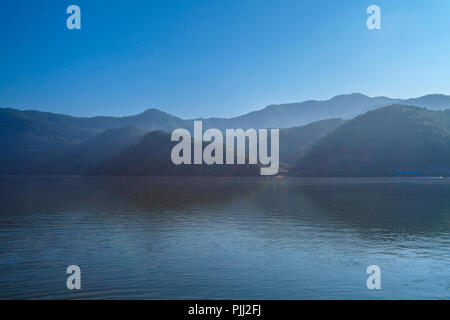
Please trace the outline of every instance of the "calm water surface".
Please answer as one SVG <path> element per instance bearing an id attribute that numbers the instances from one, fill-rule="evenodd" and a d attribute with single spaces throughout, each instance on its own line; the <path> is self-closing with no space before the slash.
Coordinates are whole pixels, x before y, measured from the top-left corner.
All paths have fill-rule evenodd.
<path id="1" fill-rule="evenodd" d="M 0 299 L 20 298 L 33 299 L 51 298 L 164 299 L 400 299 L 450 299 L 450 180 L 382 179 L 238 178 L 36 177 L 0 177 Z M 72 264 L 80 265 L 82 272 L 82 289 L 76 292 L 66 289 L 66 267 Z M 366 267 L 373 264 L 381 266 L 382 290 L 368 290 L 366 286 Z"/>

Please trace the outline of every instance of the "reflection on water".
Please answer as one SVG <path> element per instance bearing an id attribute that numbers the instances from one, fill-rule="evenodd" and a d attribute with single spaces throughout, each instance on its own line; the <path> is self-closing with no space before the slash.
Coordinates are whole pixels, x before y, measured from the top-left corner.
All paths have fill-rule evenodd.
<path id="1" fill-rule="evenodd" d="M 399 298 L 450 299 L 450 180 L 382 179 L 220 178 L 0 177 L 0 298 L 121 298 L 166 299 L 195 298 L 218 299 L 358 299 Z M 82 272 L 82 291 L 67 291 L 65 268 L 72 264 L 80 265 Z M 366 289 L 366 267 L 372 264 L 380 265 L 382 273 L 382 290 Z"/>

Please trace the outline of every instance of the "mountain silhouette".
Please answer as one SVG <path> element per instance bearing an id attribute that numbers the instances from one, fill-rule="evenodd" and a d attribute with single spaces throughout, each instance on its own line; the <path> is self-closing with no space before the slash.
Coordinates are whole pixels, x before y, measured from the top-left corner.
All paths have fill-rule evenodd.
<path id="1" fill-rule="evenodd" d="M 450 110 L 442 111 L 433 111 L 419 107 L 399 105 L 393 105 L 368 112 L 348 121 L 334 131 L 317 142 L 295 165 L 292 173 L 304 176 L 391 176 L 411 173 L 415 175 L 450 175 Z"/>
<path id="2" fill-rule="evenodd" d="M 138 144 L 145 133 L 143 130 L 135 126 L 109 129 L 101 133 L 90 138 L 86 141 L 73 147 L 68 151 L 53 159 L 45 166 L 41 170 L 43 174 L 83 174 L 105 161 L 109 159 L 127 147 L 134 144 Z"/>
<path id="3" fill-rule="evenodd" d="M 91 170 L 95 166 L 113 156 L 132 144 L 139 143 L 139 139 L 146 133 L 157 130 L 169 132 L 177 128 L 185 128 L 192 131 L 193 119 L 185 120 L 153 108 L 140 114 L 123 117 L 100 116 L 87 118 L 31 110 L 24 111 L 8 108 L 0 108 L 0 142 L 4 148 L 0 156 L 0 174 L 78 174 Z M 442 110 L 450 108 L 450 96 L 435 94 L 404 100 L 385 97 L 369 97 L 359 93 L 340 95 L 324 101 L 310 100 L 304 102 L 275 105 L 234 118 L 214 118 L 202 119 L 204 128 L 232 129 L 265 128 L 280 128 L 280 160 L 285 169 L 298 161 L 311 148 L 314 143 L 333 131 L 343 123 L 343 119 L 347 120 L 371 110 L 394 104 L 408 104 L 414 106 L 426 107 L 431 110 Z M 307 174 L 313 174 L 313 167 L 308 166 Z M 381 132 L 382 122 L 376 132 Z"/>
<path id="4" fill-rule="evenodd" d="M 346 121 L 341 119 L 328 119 L 314 122 L 307 125 L 297 127 L 282 129 L 280 131 L 280 161 L 284 166 L 293 164 L 303 156 L 312 146 L 316 142 L 342 125 Z"/>
<path id="5" fill-rule="evenodd" d="M 114 175 L 119 176 L 123 175 L 130 176 L 255 176 L 260 174 L 259 166 L 255 165 L 208 165 L 186 164 L 176 165 L 171 162 L 171 153 L 172 149 L 178 142 L 171 141 L 171 134 L 160 131 L 154 131 L 145 135 L 139 144 L 129 146 L 111 158 L 90 171 L 90 174 L 99 175 Z M 191 146 L 193 151 L 193 139 Z"/>

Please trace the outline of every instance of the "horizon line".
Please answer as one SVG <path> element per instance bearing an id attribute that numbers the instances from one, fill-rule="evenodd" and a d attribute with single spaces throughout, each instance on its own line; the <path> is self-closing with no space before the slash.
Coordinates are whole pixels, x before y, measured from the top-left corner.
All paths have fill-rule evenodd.
<path id="1" fill-rule="evenodd" d="M 360 92 L 354 92 L 350 93 L 344 93 L 335 95 L 327 99 L 308 99 L 300 101 L 292 102 L 274 103 L 268 104 L 263 107 L 241 114 L 229 117 L 222 117 L 218 116 L 210 117 L 183 118 L 168 112 L 156 107 L 150 107 L 143 109 L 143 112 L 125 115 L 106 115 L 104 114 L 88 116 L 83 116 L 66 113 L 47 111 L 36 109 L 29 109 L 6 106 L 0 106 L 0 109 L 10 109 L 25 112 L 39 112 L 57 115 L 61 115 L 84 119 L 108 117 L 109 118 L 121 118 L 137 116 L 142 114 L 150 110 L 155 110 L 164 113 L 182 120 L 190 121 L 197 120 L 222 119 L 228 120 L 231 119 L 263 110 L 269 107 L 293 104 L 299 104 L 309 102 L 326 102 L 338 97 L 344 96 L 359 95 L 372 99 L 377 98 L 385 98 L 395 100 L 404 100 L 417 99 L 429 96 L 443 96 L 450 97 L 450 94 L 436 93 L 431 93 L 414 97 L 401 98 L 395 97 L 395 98 L 387 96 L 381 95 L 370 96 Z"/>

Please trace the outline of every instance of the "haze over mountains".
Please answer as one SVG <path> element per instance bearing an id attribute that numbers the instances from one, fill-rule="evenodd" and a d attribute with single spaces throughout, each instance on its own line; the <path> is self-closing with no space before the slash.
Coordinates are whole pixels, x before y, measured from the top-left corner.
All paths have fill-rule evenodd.
<path id="1" fill-rule="evenodd" d="M 432 111 L 450 109 L 450 96 L 436 94 L 405 100 L 382 97 L 370 97 L 360 94 L 340 95 L 325 101 L 310 100 L 298 103 L 275 105 L 234 118 L 216 118 L 202 119 L 204 128 L 232 129 L 243 128 L 291 128 L 280 131 L 280 160 L 291 173 L 307 175 L 392 175 L 394 169 L 408 168 L 412 169 L 425 166 L 438 168 L 436 172 L 445 174 L 450 160 L 447 153 L 450 125 L 439 119 L 448 117 L 448 112 L 436 112 Z M 126 117 L 101 117 L 83 118 L 37 111 L 22 111 L 7 108 L 0 110 L 0 141 L 5 149 L 0 155 L 0 174 L 74 174 L 93 173 L 123 152 L 127 147 L 134 157 L 141 155 L 140 161 L 152 160 L 154 156 L 144 152 L 137 147 L 145 141 L 149 145 L 148 132 L 157 130 L 169 132 L 177 128 L 192 129 L 193 119 L 184 120 L 156 109 L 149 109 L 140 114 Z M 374 139 L 369 136 L 382 136 L 385 142 L 398 133 L 388 128 L 404 126 L 410 134 L 391 140 L 406 146 L 411 140 L 422 141 L 404 152 L 405 156 L 414 157 L 415 152 L 434 153 L 435 159 L 421 157 L 423 162 L 409 162 L 391 161 L 383 153 L 395 151 L 394 146 Z M 162 165 L 159 171 L 146 167 L 142 175 L 172 175 L 173 171 Z M 397 104 L 428 108 L 426 113 L 417 108 L 396 106 L 391 108 L 407 108 L 408 112 L 394 113 L 383 107 Z M 364 124 L 368 121 L 364 113 L 376 109 L 380 113 L 377 121 Z M 359 147 L 354 146 L 355 135 L 359 135 L 364 128 L 372 128 L 363 135 L 367 141 L 361 140 Z M 400 115 L 421 119 L 413 126 L 404 124 Z M 353 166 L 354 160 L 351 155 L 361 158 L 368 157 L 374 161 Z M 102 174 L 127 173 L 125 169 L 117 165 L 108 172 L 103 170 Z M 368 145 L 376 142 L 379 147 L 368 150 Z M 379 166 L 386 166 L 385 170 L 372 168 L 377 162 Z M 118 163 L 126 167 L 126 162 L 123 156 Z M 342 150 L 331 157 L 328 151 Z M 153 147 L 152 152 L 156 153 L 158 148 Z M 437 127 L 440 134 L 434 134 Z M 153 135 L 154 139 L 163 137 Z M 355 117 L 352 121 L 344 122 Z M 170 146 L 170 141 L 165 145 Z"/>
<path id="2" fill-rule="evenodd" d="M 409 106 L 393 105 L 368 112 L 348 121 L 316 143 L 312 147 L 295 165 L 294 174 L 304 176 L 382 176 L 409 175 L 450 176 L 450 109 L 443 111 L 432 111 L 424 108 Z"/>
<path id="3" fill-rule="evenodd" d="M 450 96 L 438 94 L 427 95 L 418 98 L 404 99 L 394 99 L 386 97 L 371 97 L 358 93 L 337 95 L 329 100 L 310 100 L 302 102 L 274 105 L 270 105 L 260 110 L 254 111 L 234 118 L 197 118 L 203 121 L 204 128 L 216 128 L 220 129 L 231 128 L 286 128 L 303 125 L 320 120 L 334 118 L 350 119 L 362 113 L 384 106 L 395 104 L 399 104 L 425 107 L 431 110 L 444 110 L 450 108 Z M 126 126 L 137 126 L 147 131 L 154 130 L 171 131 L 176 128 L 191 128 L 193 119 L 182 119 L 154 108 L 148 109 L 140 114 L 123 117 L 100 116 L 88 118 L 83 118 L 38 111 L 21 111 L 14 109 L 5 108 L 0 110 L 0 121 L 17 118 L 32 120 L 69 127 L 75 127 L 96 132 Z"/>
<path id="4" fill-rule="evenodd" d="M 204 164 L 200 165 L 176 165 L 171 162 L 171 153 L 172 149 L 178 142 L 171 142 L 171 134 L 163 131 L 152 131 L 144 136 L 139 143 L 131 145 L 111 157 L 106 161 L 99 162 L 97 166 L 91 168 L 87 173 L 95 175 L 114 175 L 119 176 L 123 175 L 140 176 L 157 176 L 161 175 L 172 176 L 259 176 L 259 166 L 246 164 L 244 165 L 208 165 Z M 191 154 L 191 163 L 193 163 L 193 154 Z M 190 146 L 193 148 L 193 139 Z M 225 151 L 223 161 L 225 162 Z M 208 144 L 205 141 L 204 145 Z"/>

